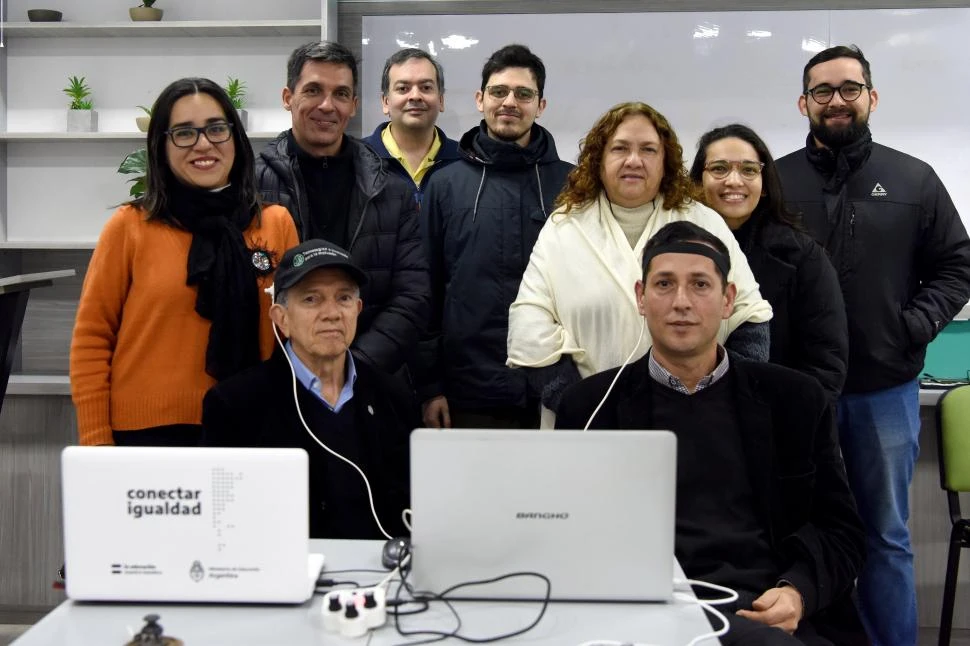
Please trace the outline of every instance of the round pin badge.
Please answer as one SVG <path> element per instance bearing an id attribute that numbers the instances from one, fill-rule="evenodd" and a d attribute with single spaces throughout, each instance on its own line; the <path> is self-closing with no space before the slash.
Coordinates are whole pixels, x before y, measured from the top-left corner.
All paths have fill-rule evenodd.
<path id="1" fill-rule="evenodd" d="M 261 272 L 267 272 L 272 269 L 272 265 L 268 252 L 261 250 L 254 250 L 251 256 L 251 260 L 254 267 Z"/>

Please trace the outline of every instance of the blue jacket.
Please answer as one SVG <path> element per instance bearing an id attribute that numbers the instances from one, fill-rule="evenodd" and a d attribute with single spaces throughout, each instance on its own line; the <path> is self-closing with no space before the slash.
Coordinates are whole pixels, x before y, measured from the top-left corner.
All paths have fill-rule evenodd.
<path id="1" fill-rule="evenodd" d="M 490 408 L 527 405 L 528 395 L 525 371 L 507 367 L 508 309 L 514 300 L 540 230 L 550 213 L 573 165 L 559 159 L 551 133 L 534 124 L 530 143 L 525 147 L 489 139 L 484 122 L 463 135 L 460 146 L 461 159 L 436 174 L 428 186 L 421 219 L 428 255 L 432 289 L 432 314 L 429 337 L 421 349 L 422 361 L 415 381 L 422 401 L 443 393 L 456 408 Z"/>
<path id="2" fill-rule="evenodd" d="M 433 166 L 424 175 L 419 185 L 415 189 L 414 198 L 419 211 L 424 192 L 430 179 L 435 172 L 460 158 L 458 146 L 458 142 L 448 138 L 440 128 L 435 127 L 441 144 Z M 387 128 L 390 122 L 385 122 L 377 126 L 371 135 L 361 140 L 371 147 L 385 163 L 386 168 L 413 184 L 413 180 L 407 170 L 386 148 L 382 140 L 383 131 Z"/>

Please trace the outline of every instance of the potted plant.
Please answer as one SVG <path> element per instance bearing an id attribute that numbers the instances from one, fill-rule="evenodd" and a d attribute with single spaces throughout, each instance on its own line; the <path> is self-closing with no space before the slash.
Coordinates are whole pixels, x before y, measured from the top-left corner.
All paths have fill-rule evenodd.
<path id="1" fill-rule="evenodd" d="M 72 99 L 67 115 L 67 132 L 97 132 L 98 120 L 98 115 L 93 109 L 90 87 L 85 83 L 85 77 L 71 76 L 69 80 L 69 85 L 62 91 Z"/>
<path id="2" fill-rule="evenodd" d="M 145 192 L 146 188 L 148 161 L 147 152 L 147 148 L 141 148 L 126 155 L 118 169 L 117 173 L 129 175 L 136 175 L 127 181 L 133 185 L 130 188 L 129 195 L 133 198 L 139 197 Z"/>
<path id="3" fill-rule="evenodd" d="M 239 114 L 244 129 L 248 129 L 248 112 L 244 109 L 247 86 L 245 82 L 231 76 L 227 78 L 227 82 L 224 88 L 232 104 Z"/>
<path id="4" fill-rule="evenodd" d="M 151 108 L 142 105 L 136 106 L 141 109 L 145 114 L 141 116 L 136 117 L 135 121 L 139 131 L 147 133 L 152 112 Z"/>
<path id="5" fill-rule="evenodd" d="M 164 10 L 152 7 L 157 0 L 142 0 L 142 4 L 137 7 L 129 8 L 129 14 L 132 21 L 158 21 L 162 19 L 163 11 Z"/>

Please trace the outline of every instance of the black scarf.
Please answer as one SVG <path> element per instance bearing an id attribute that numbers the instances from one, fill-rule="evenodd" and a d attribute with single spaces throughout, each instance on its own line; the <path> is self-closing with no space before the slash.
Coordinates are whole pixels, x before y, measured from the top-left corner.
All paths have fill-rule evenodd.
<path id="1" fill-rule="evenodd" d="M 259 362 L 259 304 L 257 276 L 242 232 L 249 226 L 253 218 L 251 205 L 243 204 L 239 188 L 233 184 L 218 192 L 186 186 L 173 180 L 166 207 L 169 216 L 193 235 L 188 257 L 188 285 L 197 285 L 196 313 L 212 322 L 206 352 L 206 372 L 217 380 L 221 380 Z"/>
<path id="2" fill-rule="evenodd" d="M 871 152 L 872 139 L 870 130 L 866 127 L 861 136 L 855 141 L 841 148 L 834 150 L 817 145 L 811 132 L 807 138 L 806 153 L 810 163 L 828 180 L 822 190 L 827 193 L 839 193 L 850 175 L 866 162 Z"/>

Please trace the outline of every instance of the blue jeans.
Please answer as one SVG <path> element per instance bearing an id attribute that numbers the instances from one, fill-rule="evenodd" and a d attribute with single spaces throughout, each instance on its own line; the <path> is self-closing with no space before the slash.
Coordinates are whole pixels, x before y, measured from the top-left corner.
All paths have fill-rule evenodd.
<path id="1" fill-rule="evenodd" d="M 866 529 L 867 561 L 857 581 L 861 614 L 867 633 L 875 646 L 913 646 L 917 639 L 917 614 L 913 560 L 907 523 L 909 515 L 909 489 L 918 452 L 919 420 L 918 383 L 915 379 L 899 386 L 869 393 L 843 395 L 839 400 L 837 410 L 840 441 L 850 484 Z"/>

